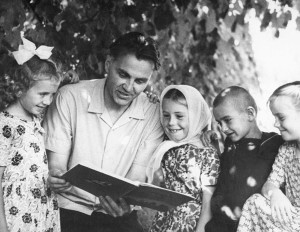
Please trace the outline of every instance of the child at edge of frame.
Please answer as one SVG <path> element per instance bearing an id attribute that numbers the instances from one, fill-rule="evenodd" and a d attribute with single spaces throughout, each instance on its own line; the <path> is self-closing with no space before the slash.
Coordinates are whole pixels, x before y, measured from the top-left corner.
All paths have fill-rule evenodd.
<path id="1" fill-rule="evenodd" d="M 296 81 L 283 85 L 276 89 L 270 97 L 268 102 L 271 111 L 275 118 L 275 122 L 274 126 L 279 130 L 285 142 L 280 148 L 272 168 L 272 171 L 262 189 L 262 194 L 256 194 L 248 199 L 244 206 L 238 229 L 239 232 L 256 231 L 293 232 L 300 231 L 300 193 L 299 188 L 300 184 L 299 180 L 300 172 L 300 120 L 300 82 Z"/>
<path id="2" fill-rule="evenodd" d="M 7 102 L 8 106 L 0 112 L 0 175 L 1 179 L 0 186 L 0 232 L 16 232 L 27 231 L 34 232 L 47 231 L 60 232 L 60 222 L 58 205 L 56 195 L 47 187 L 48 165 L 43 136 L 44 131 L 41 125 L 42 116 L 52 101 L 53 96 L 61 84 L 79 80 L 76 73 L 72 71 L 68 74 L 73 75 L 74 79 L 67 80 L 66 72 L 63 72 L 61 62 L 54 58 L 52 51 L 53 47 L 41 46 L 36 49 L 35 44 L 21 36 L 23 43 L 18 50 L 12 53 L 18 65 L 11 78 L 10 85 L 3 84 L 12 91 L 11 102 Z"/>
<path id="3" fill-rule="evenodd" d="M 205 232 L 236 232 L 243 205 L 248 198 L 255 193 L 259 193 L 270 172 L 277 153 L 280 146 L 283 142 L 281 136 L 274 132 L 264 132 L 259 129 L 256 119 L 257 115 L 257 106 L 255 100 L 247 90 L 239 86 L 231 86 L 222 90 L 213 101 L 213 114 L 221 130 L 226 136 L 224 144 L 224 150 L 221 155 L 220 160 L 220 166 L 221 170 L 216 188 L 211 201 L 212 219 L 205 225 Z M 211 133 L 207 132 L 203 140 L 210 141 Z"/>

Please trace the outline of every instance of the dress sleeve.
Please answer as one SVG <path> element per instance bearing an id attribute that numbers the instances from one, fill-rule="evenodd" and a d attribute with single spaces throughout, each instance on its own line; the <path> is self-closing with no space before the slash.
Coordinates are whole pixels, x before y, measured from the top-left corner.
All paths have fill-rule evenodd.
<path id="1" fill-rule="evenodd" d="M 6 121 L 1 119 L 0 122 L 0 166 L 7 166 L 9 162 L 8 159 L 9 153 L 11 149 L 11 143 L 13 135 L 13 130 L 12 126 L 6 123 Z"/>
<path id="2" fill-rule="evenodd" d="M 201 176 L 200 175 L 202 185 L 216 185 L 217 183 L 218 178 L 220 170 L 220 162 L 218 154 L 216 150 L 211 148 L 207 149 L 206 149 L 203 155 L 204 155 L 204 159 L 203 164 Z"/>
<path id="3" fill-rule="evenodd" d="M 290 153 L 288 153 L 288 147 L 286 143 L 279 148 L 278 154 L 275 159 L 274 163 L 272 167 L 272 170 L 267 180 L 269 182 L 279 187 L 281 187 L 284 185 L 285 181 L 285 174 L 284 176 L 285 170 L 283 169 L 285 169 L 287 158 L 286 156 Z"/>

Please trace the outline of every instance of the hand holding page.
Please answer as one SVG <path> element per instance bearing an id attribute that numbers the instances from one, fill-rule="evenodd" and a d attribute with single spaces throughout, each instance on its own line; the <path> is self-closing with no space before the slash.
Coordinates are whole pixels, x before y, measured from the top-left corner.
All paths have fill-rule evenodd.
<path id="1" fill-rule="evenodd" d="M 187 202 L 191 200 L 195 200 L 195 198 L 189 195 L 177 192 L 150 184 L 130 180 L 126 178 L 93 169 L 80 164 L 78 164 L 67 172 L 62 176 L 73 185 L 86 191 L 96 196 L 109 196 L 113 199 L 124 198 L 128 204 L 137 205 L 154 209 L 161 211 L 165 211 Z"/>

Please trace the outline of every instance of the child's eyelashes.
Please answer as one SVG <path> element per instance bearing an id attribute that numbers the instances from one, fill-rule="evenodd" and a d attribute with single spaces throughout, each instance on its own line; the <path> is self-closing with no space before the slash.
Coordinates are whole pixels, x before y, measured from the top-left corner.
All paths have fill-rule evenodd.
<path id="1" fill-rule="evenodd" d="M 228 119 L 223 119 L 223 121 L 225 124 L 229 124 L 232 120 L 231 118 L 226 118 Z M 218 121 L 217 120 L 217 125 L 221 127 L 222 127 L 222 122 Z"/>
<path id="2" fill-rule="evenodd" d="M 231 122 L 232 119 L 231 118 L 227 118 L 223 120 L 225 121 L 223 122 L 227 123 Z"/>
<path id="3" fill-rule="evenodd" d="M 175 115 L 174 117 L 178 120 L 181 120 L 186 116 L 182 115 Z M 163 114 L 163 118 L 167 119 L 171 118 L 171 115 L 167 114 Z"/>

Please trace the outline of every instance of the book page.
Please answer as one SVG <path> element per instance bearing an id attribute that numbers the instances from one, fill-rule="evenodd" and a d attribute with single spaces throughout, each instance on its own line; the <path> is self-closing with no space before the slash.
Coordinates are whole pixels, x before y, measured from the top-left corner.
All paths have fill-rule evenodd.
<path id="1" fill-rule="evenodd" d="M 128 193 L 125 198 L 130 204 L 137 205 L 154 209 L 161 211 L 169 210 L 189 201 L 195 200 L 195 198 L 187 194 L 177 192 L 157 186 L 150 184 L 145 183 L 141 183 L 139 188 L 135 189 Z"/>
<path id="2" fill-rule="evenodd" d="M 67 172 L 61 177 L 65 178 L 68 181 L 73 185 L 86 191 L 96 196 L 109 196 L 115 200 L 125 195 L 129 192 L 136 188 L 139 184 L 138 182 L 132 181 L 123 177 L 107 173 L 103 171 L 94 170 L 94 169 L 78 164 Z"/>

